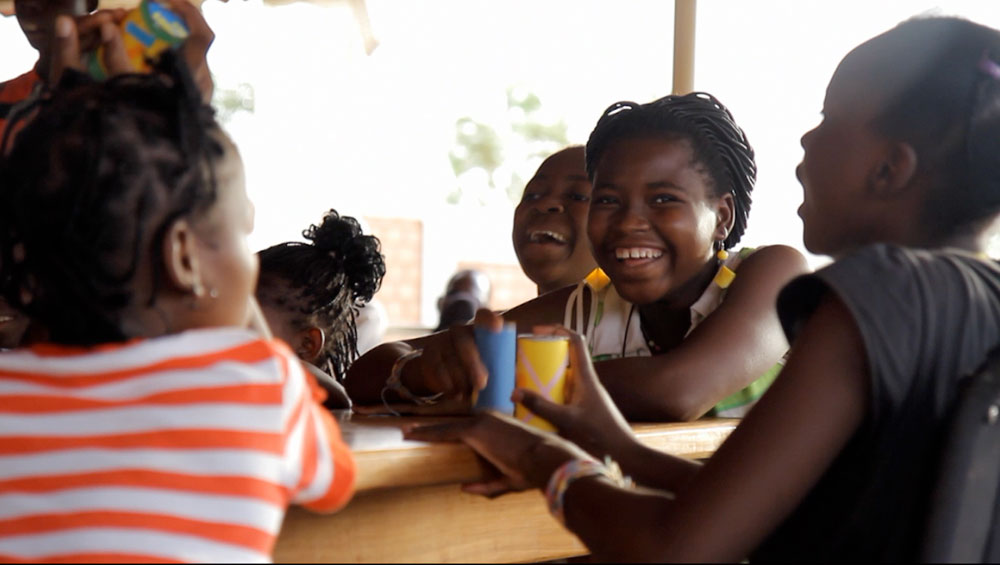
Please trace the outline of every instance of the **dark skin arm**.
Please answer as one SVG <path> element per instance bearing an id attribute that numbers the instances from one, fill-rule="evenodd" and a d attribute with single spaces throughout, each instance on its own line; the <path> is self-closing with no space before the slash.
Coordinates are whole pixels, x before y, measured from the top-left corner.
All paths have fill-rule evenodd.
<path id="1" fill-rule="evenodd" d="M 395 361 L 415 349 L 422 348 L 424 354 L 404 364 L 400 380 L 414 395 L 426 396 L 445 391 L 445 401 L 429 406 L 419 406 L 408 401 L 391 391 L 386 391 L 384 399 L 400 412 L 428 414 L 453 414 L 468 413 L 473 403 L 474 393 L 485 386 L 487 374 L 476 349 L 471 325 L 458 326 L 417 339 L 383 344 L 371 350 L 354 361 L 345 376 L 344 385 L 357 410 L 366 411 L 360 405 L 374 405 L 378 411 L 383 401 L 382 392 Z M 476 314 L 478 322 L 494 328 L 502 323 L 499 318 L 485 309 Z"/>
<path id="2" fill-rule="evenodd" d="M 861 337 L 847 309 L 837 299 L 828 299 L 807 323 L 781 376 L 725 443 L 672 502 L 658 502 L 652 511 L 648 500 L 631 500 L 637 511 L 654 514 L 657 528 L 647 528 L 623 548 L 618 525 L 601 524 L 592 514 L 609 494 L 606 488 L 589 493 L 582 487 L 567 494 L 568 526 L 600 556 L 615 556 L 622 559 L 701 561 L 740 561 L 756 548 L 805 497 L 863 421 L 869 400 L 868 391 L 869 376 Z M 618 515 L 631 516 L 630 506 L 624 506 Z"/>
<path id="3" fill-rule="evenodd" d="M 722 399 L 748 385 L 780 359 L 787 347 L 774 307 L 778 292 L 791 279 L 808 270 L 804 258 L 794 249 L 783 246 L 770 246 L 759 250 L 745 260 L 722 305 L 677 346 L 664 354 L 653 357 L 621 359 L 596 363 L 597 371 L 612 397 L 629 420 L 683 421 L 699 418 Z M 348 371 L 346 389 L 356 404 L 377 404 L 381 402 L 379 395 L 395 359 L 415 346 L 424 348 L 424 356 L 407 363 L 402 374 L 403 381 L 412 392 L 426 394 L 440 392 L 463 400 L 461 411 L 468 411 L 472 391 L 484 387 L 486 376 L 474 345 L 470 326 L 459 326 L 419 339 L 380 346 L 360 358 Z M 535 325 L 562 323 L 567 300 L 573 289 L 569 287 L 540 296 L 504 313 L 503 320 L 516 321 L 519 332 L 530 332 Z M 478 319 L 500 324 L 486 313 Z"/>
<path id="4" fill-rule="evenodd" d="M 210 103 L 214 90 L 214 84 L 207 60 L 207 53 L 215 38 L 214 33 L 203 16 L 199 8 L 187 0 L 166 0 L 168 7 L 182 18 L 189 29 L 189 36 L 180 47 L 180 51 L 202 96 L 202 100 L 206 103 Z"/>
<path id="5" fill-rule="evenodd" d="M 600 381 L 589 359 L 587 348 L 581 336 L 560 326 L 537 326 L 534 333 L 569 336 L 572 350 L 571 364 L 572 372 L 570 402 L 564 405 L 556 404 L 529 389 L 514 389 L 513 398 L 554 425 L 561 436 L 581 447 L 599 460 L 607 455 L 617 461 L 625 474 L 629 475 L 637 484 L 672 491 L 687 483 L 698 471 L 700 464 L 686 459 L 679 458 L 649 447 L 639 442 L 621 413 Z"/>
<path id="6" fill-rule="evenodd" d="M 673 465 L 692 469 L 690 474 L 678 474 L 676 486 L 662 480 L 661 491 L 623 489 L 597 477 L 572 482 L 563 499 L 566 524 L 587 546 L 597 560 L 618 561 L 737 562 L 746 558 L 803 500 L 861 424 L 869 402 L 869 376 L 862 339 L 848 311 L 838 299 L 826 298 L 802 331 L 783 373 L 741 424 L 703 467 L 679 460 Z M 490 461 L 503 459 L 498 468 L 515 467 L 507 476 L 536 477 L 547 473 L 551 463 L 537 465 L 508 440 L 514 433 L 509 426 L 492 426 L 454 434 Z M 413 439 L 441 439 L 444 435 L 439 428 L 429 437 L 421 436 L 419 427 L 408 435 Z M 608 520 L 607 508 L 615 508 L 614 520 Z M 546 481 L 534 480 L 531 485 L 542 489 Z M 648 466 L 662 465 L 663 459 L 647 461 Z M 511 482 L 512 489 L 524 483 Z"/>
<path id="7" fill-rule="evenodd" d="M 425 353 L 405 364 L 401 374 L 402 383 L 413 393 L 424 396 L 440 392 L 455 401 L 434 409 L 422 409 L 420 413 L 467 413 L 472 404 L 473 392 L 480 390 L 486 385 L 487 373 L 478 355 L 471 325 L 460 325 L 423 337 L 380 345 L 360 356 L 349 368 L 345 378 L 345 387 L 355 405 L 380 405 L 382 400 L 380 395 L 396 359 L 416 348 L 422 348 Z M 561 322 L 563 309 L 572 286 L 534 299 L 507 312 L 502 319 L 488 310 L 479 310 L 475 322 L 496 330 L 500 328 L 504 320 L 517 322 L 518 332 L 529 332 L 534 325 Z M 403 403 L 397 408 L 402 411 L 417 412 L 416 407 Z M 387 392 L 387 401 L 395 403 L 401 398 Z"/>
<path id="8" fill-rule="evenodd" d="M 595 364 L 602 382 L 628 420 L 689 421 L 701 417 L 721 400 L 747 386 L 773 366 L 789 348 L 774 308 L 780 289 L 796 276 L 808 272 L 808 266 L 799 251 L 783 246 L 769 246 L 756 251 L 742 262 L 722 304 L 674 348 L 661 355 L 610 360 Z"/>

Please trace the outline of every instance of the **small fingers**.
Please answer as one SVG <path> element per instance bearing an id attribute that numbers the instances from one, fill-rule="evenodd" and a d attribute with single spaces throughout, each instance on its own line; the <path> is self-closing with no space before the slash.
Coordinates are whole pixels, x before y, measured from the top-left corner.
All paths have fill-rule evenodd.
<path id="1" fill-rule="evenodd" d="M 119 25 L 127 12 L 123 9 L 110 9 L 108 10 L 101 10 L 88 15 L 76 18 L 75 22 L 79 30 L 81 36 L 97 32 L 103 24 L 108 23 Z"/>
<path id="2" fill-rule="evenodd" d="M 542 335 L 558 335 L 569 336 L 575 333 L 561 325 L 555 324 L 540 324 L 532 327 L 532 333 Z"/>
<path id="3" fill-rule="evenodd" d="M 572 378 L 568 380 L 568 386 L 572 387 L 567 394 L 568 399 L 576 392 L 575 388 L 584 383 L 590 384 L 599 382 L 593 363 L 590 357 L 590 351 L 581 335 L 560 325 L 540 325 L 533 328 L 534 333 L 545 335 L 558 335 L 569 338 L 570 360 L 570 369 L 572 373 Z"/>
<path id="4" fill-rule="evenodd" d="M 76 25 L 72 17 L 61 15 L 56 18 L 51 49 L 52 55 L 49 78 L 49 84 L 57 84 L 63 73 L 67 69 L 81 70 L 79 37 Z"/>
<path id="5" fill-rule="evenodd" d="M 485 328 L 492 332 L 500 332 L 503 328 L 503 317 L 485 308 L 481 308 L 477 310 L 474 320 L 474 324 Z"/>
<path id="6" fill-rule="evenodd" d="M 422 356 L 410 363 L 419 363 L 419 372 L 423 387 L 430 391 L 435 393 L 440 392 L 447 394 L 450 389 L 450 380 L 443 370 L 445 364 L 438 346 L 434 345 L 429 345 L 424 348 Z"/>
<path id="7" fill-rule="evenodd" d="M 444 392 L 446 396 L 464 396 L 468 393 L 467 388 L 463 385 L 461 375 L 455 373 L 462 371 L 456 354 L 449 346 L 440 351 L 440 361 L 436 363 L 434 368 L 437 380 L 441 385 L 440 391 Z"/>
<path id="8" fill-rule="evenodd" d="M 495 498 L 504 494 L 517 490 L 511 484 L 510 480 L 506 477 L 502 477 L 494 480 L 462 484 L 462 492 L 484 496 L 490 498 Z"/>
<path id="9" fill-rule="evenodd" d="M 207 103 L 211 101 L 214 90 L 214 83 L 208 67 L 207 52 L 214 41 L 215 35 L 199 9 L 187 0 L 168 0 L 169 7 L 183 19 L 190 33 L 181 46 L 180 51 L 202 96 L 203 101 Z"/>
<path id="10" fill-rule="evenodd" d="M 512 394 L 512 400 L 521 403 L 525 408 L 549 422 L 558 429 L 562 430 L 573 425 L 573 408 L 569 406 L 554 403 L 543 396 L 533 391 L 522 388 L 517 388 Z"/>
<path id="11" fill-rule="evenodd" d="M 459 328 L 453 328 L 450 332 L 455 356 L 464 382 L 461 382 L 463 392 L 470 394 L 474 391 L 482 390 L 486 385 L 488 373 L 483 363 L 470 328 L 467 326 Z"/>
<path id="12" fill-rule="evenodd" d="M 205 19 L 200 9 L 187 0 L 165 0 L 169 8 L 183 19 L 189 31 L 189 35 L 186 41 L 192 43 L 194 47 L 206 52 L 214 40 L 215 35 Z"/>
<path id="13" fill-rule="evenodd" d="M 563 328 L 563 330 L 569 338 L 569 342 L 572 367 L 580 372 L 587 370 L 591 376 L 595 376 L 592 362 L 589 350 L 582 336 L 576 332 L 572 332 Z"/>
<path id="14" fill-rule="evenodd" d="M 131 62 L 125 48 L 124 41 L 118 26 L 111 22 L 105 22 L 100 28 L 101 43 L 104 48 L 103 53 L 103 61 L 109 77 L 110 76 L 127 73 L 133 73 L 138 71 Z"/>
<path id="15" fill-rule="evenodd" d="M 115 9 L 113 10 L 102 10 L 89 15 L 76 18 L 75 23 L 77 27 L 80 47 L 80 52 L 85 53 L 97 49 L 102 43 L 101 27 L 106 23 L 111 23 L 119 27 L 126 13 L 124 9 Z"/>

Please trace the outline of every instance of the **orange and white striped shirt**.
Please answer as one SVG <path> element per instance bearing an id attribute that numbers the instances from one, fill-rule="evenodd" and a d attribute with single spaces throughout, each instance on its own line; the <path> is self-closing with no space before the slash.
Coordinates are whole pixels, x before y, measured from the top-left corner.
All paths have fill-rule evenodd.
<path id="1" fill-rule="evenodd" d="M 242 328 L 194 330 L 164 337 L 86 349 L 47 345 L 0 354 L 0 561 L 61 562 L 268 562 L 288 504 L 297 503 L 318 511 L 334 511 L 347 503 L 353 491 L 355 464 L 331 415 L 318 404 L 300 362 L 283 342 L 264 340 Z"/>
<path id="2" fill-rule="evenodd" d="M 34 69 L 6 82 L 0 82 L 0 117 L 0 136 L 5 131 L 10 110 L 13 106 L 29 97 L 35 87 L 41 80 L 35 69 Z"/>

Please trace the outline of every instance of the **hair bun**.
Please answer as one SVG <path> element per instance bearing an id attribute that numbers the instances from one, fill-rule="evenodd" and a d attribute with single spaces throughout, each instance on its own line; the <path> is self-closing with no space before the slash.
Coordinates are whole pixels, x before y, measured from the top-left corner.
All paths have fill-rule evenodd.
<path id="1" fill-rule="evenodd" d="M 327 255 L 337 268 L 343 271 L 349 282 L 355 302 L 368 302 L 378 289 L 385 272 L 384 258 L 380 251 L 380 242 L 375 236 L 363 235 L 360 224 L 355 218 L 348 216 L 340 216 L 335 209 L 330 209 L 324 216 L 320 226 L 313 225 L 303 232 L 303 236 L 312 242 L 317 250 Z"/>
<path id="2" fill-rule="evenodd" d="M 318 250 L 340 256 L 343 247 L 354 237 L 361 233 L 360 224 L 353 217 L 341 217 L 334 208 L 324 214 L 323 219 L 320 225 L 312 225 L 303 232 L 303 236 L 312 243 Z M 342 261 L 342 257 L 337 260 Z"/>

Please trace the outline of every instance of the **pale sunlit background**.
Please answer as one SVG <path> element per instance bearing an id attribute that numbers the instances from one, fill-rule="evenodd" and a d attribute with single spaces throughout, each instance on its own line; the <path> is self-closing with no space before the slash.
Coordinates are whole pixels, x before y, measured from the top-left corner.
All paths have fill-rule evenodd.
<path id="1" fill-rule="evenodd" d="M 436 301 L 453 270 L 464 265 L 485 268 L 494 278 L 493 307 L 504 308 L 531 296 L 532 287 L 519 271 L 509 238 L 513 204 L 543 156 L 564 145 L 584 143 L 599 114 L 617 100 L 649 101 L 670 93 L 674 4 L 666 0 L 389 0 L 266 3 L 261 0 L 204 1 L 203 11 L 218 36 L 209 56 L 217 87 L 215 106 L 244 154 L 249 194 L 257 206 L 257 228 L 250 241 L 254 249 L 296 238 L 329 207 L 360 218 L 384 241 L 390 270 L 380 295 L 395 326 L 433 326 L 437 319 Z M 794 212 L 802 199 L 793 169 L 801 158 L 800 135 L 817 123 L 826 84 L 837 63 L 853 46 L 911 16 L 928 13 L 961 15 L 1000 28 L 1000 1 L 761 0 L 702 0 L 697 7 L 695 89 L 712 92 L 730 108 L 757 152 L 759 176 L 745 244 L 785 243 L 801 249 L 801 223 Z M 12 16 L 0 20 L 0 81 L 17 75 L 32 67 L 35 57 Z M 366 4 L 371 36 L 366 50 L 363 20 L 351 6 Z M 809 256 L 815 267 L 825 259 Z"/>

